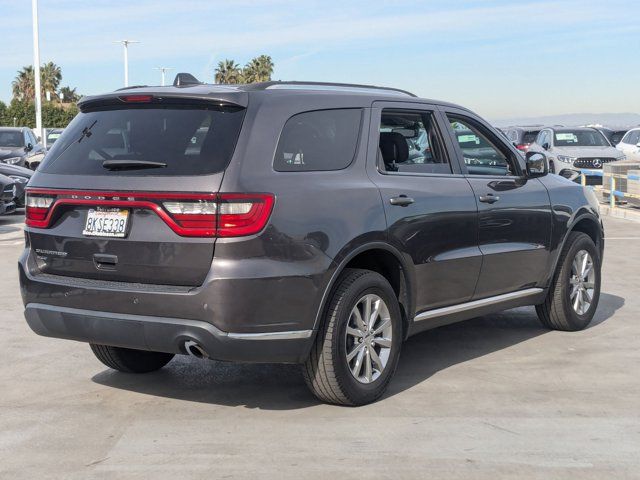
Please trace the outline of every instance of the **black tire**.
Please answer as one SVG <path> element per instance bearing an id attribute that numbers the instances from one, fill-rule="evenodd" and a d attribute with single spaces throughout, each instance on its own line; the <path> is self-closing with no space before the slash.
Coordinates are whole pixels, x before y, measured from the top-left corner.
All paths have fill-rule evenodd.
<path id="1" fill-rule="evenodd" d="M 126 373 L 148 373 L 158 370 L 166 365 L 174 356 L 174 354 L 159 352 L 144 351 L 104 345 L 90 344 L 91 349 L 98 360 L 108 367 Z"/>
<path id="2" fill-rule="evenodd" d="M 397 367 L 403 338 L 402 318 L 397 298 L 393 289 L 387 280 L 381 275 L 373 271 L 358 269 L 345 269 L 337 281 L 331 297 L 309 357 L 303 367 L 303 375 L 308 386 L 315 396 L 322 401 L 333 404 L 352 406 L 367 404 L 376 400 L 384 393 Z M 387 362 L 378 376 L 369 383 L 360 383 L 352 374 L 347 359 L 346 330 L 353 308 L 363 296 L 373 294 L 381 298 L 387 306 L 391 320 L 392 340 Z"/>
<path id="3" fill-rule="evenodd" d="M 598 250 L 591 238 L 582 232 L 571 232 L 560 255 L 556 269 L 545 302 L 536 306 L 536 312 L 543 325 L 550 329 L 565 331 L 577 331 L 586 328 L 593 318 L 599 302 L 601 278 L 601 262 Z M 592 258 L 595 275 L 594 290 L 591 305 L 583 314 L 578 314 L 571 304 L 571 284 L 570 284 L 572 264 L 577 253 L 583 250 L 587 251 Z"/>

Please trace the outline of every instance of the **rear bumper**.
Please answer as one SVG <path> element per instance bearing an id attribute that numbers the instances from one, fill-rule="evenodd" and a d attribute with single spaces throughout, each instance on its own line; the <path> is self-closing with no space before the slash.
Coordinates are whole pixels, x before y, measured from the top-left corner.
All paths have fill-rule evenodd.
<path id="1" fill-rule="evenodd" d="M 207 322 L 194 320 L 113 313 L 61 307 L 35 303 L 28 303 L 25 309 L 25 317 L 28 324 L 35 333 L 44 336 L 135 349 L 178 354 L 186 354 L 185 342 L 196 342 L 211 359 L 226 361 L 257 362 L 299 363 L 304 361 L 308 353 L 312 336 L 312 330 L 301 330 L 285 332 L 253 333 L 234 333 L 224 332 Z"/>

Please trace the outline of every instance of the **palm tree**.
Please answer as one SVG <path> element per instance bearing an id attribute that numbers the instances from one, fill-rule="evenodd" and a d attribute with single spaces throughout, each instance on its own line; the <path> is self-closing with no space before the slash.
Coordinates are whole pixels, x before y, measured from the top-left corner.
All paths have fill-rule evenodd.
<path id="1" fill-rule="evenodd" d="M 219 84 L 238 84 L 243 82 L 243 73 L 238 64 L 234 60 L 226 59 L 219 62 L 215 71 L 215 82 Z"/>
<path id="2" fill-rule="evenodd" d="M 51 96 L 57 96 L 57 91 L 61 81 L 62 77 L 61 70 L 59 66 L 52 62 L 48 62 L 42 66 L 41 71 L 41 87 L 43 92 L 51 92 Z"/>
<path id="3" fill-rule="evenodd" d="M 34 72 L 32 66 L 26 66 L 19 70 L 12 84 L 12 91 L 14 98 L 21 100 L 24 99 L 31 99 L 35 97 Z"/>
<path id="4" fill-rule="evenodd" d="M 270 56 L 266 55 L 262 55 L 254 58 L 244 67 L 244 76 L 247 83 L 265 82 L 271 80 L 271 76 L 273 72 L 274 66 L 273 62 Z"/>
<path id="5" fill-rule="evenodd" d="M 14 98 L 21 99 L 33 99 L 35 96 L 34 67 L 30 65 L 24 67 L 18 71 L 16 77 L 12 83 L 12 90 Z M 61 70 L 59 66 L 52 62 L 42 65 L 40 72 L 41 82 L 41 89 L 43 93 L 49 91 L 54 98 L 57 96 L 57 90 L 62 78 Z"/>
<path id="6" fill-rule="evenodd" d="M 82 97 L 76 92 L 76 88 L 72 88 L 68 86 L 65 86 L 60 89 L 59 93 L 61 97 L 61 103 L 75 103 Z"/>

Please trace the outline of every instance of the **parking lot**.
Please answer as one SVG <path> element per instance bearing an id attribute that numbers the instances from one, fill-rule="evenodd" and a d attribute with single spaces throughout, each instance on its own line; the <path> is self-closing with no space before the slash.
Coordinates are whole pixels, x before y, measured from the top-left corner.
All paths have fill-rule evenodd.
<path id="1" fill-rule="evenodd" d="M 225 364 L 179 356 L 160 372 L 139 376 L 116 373 L 101 366 L 85 344 L 38 337 L 30 331 L 22 316 L 16 264 L 22 246 L 21 216 L 0 217 L 0 384 L 0 479 L 174 478 L 329 478 L 340 473 L 341 478 L 569 479 L 640 478 L 640 299 L 638 293 L 640 246 L 640 223 L 606 217 L 606 244 L 601 303 L 592 326 L 578 333 L 549 332 L 540 327 L 532 308 L 522 308 L 433 330 L 410 339 L 405 345 L 397 374 L 383 400 L 358 409 L 322 405 L 310 395 L 296 366 Z"/>

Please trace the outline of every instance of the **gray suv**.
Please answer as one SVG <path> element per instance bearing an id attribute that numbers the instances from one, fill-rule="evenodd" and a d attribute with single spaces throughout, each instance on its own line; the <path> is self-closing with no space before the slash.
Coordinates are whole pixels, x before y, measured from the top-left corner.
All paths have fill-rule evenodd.
<path id="1" fill-rule="evenodd" d="M 541 321 L 549 328 L 570 331 L 586 327 L 598 305 L 604 239 L 596 199 L 590 191 L 548 172 L 544 153 L 522 155 L 484 120 L 460 106 L 419 98 L 402 90 L 352 85 L 291 82 L 273 82 L 241 86 L 202 85 L 180 74 L 173 86 L 132 88 L 81 100 L 79 114 L 59 138 L 28 185 L 26 217 L 26 247 L 18 263 L 27 324 L 38 334 L 89 343 L 98 360 L 118 371 L 144 373 L 164 367 L 176 353 L 227 361 L 300 363 L 310 390 L 322 401 L 354 406 L 374 401 L 383 394 L 395 371 L 404 339 L 437 326 L 524 305 L 535 305 Z"/>

